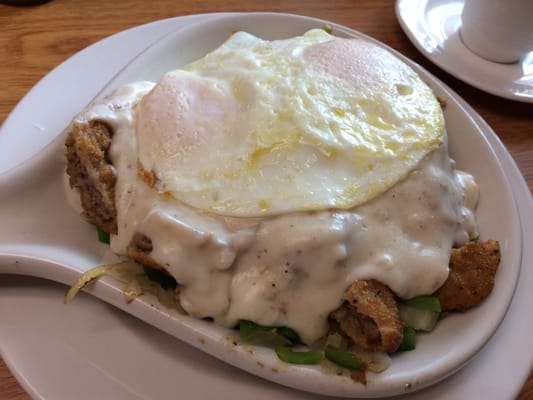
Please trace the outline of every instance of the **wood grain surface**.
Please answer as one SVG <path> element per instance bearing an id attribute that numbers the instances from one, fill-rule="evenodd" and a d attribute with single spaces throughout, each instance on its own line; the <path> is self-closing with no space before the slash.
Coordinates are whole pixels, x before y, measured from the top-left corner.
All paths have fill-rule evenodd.
<path id="1" fill-rule="evenodd" d="M 409 41 L 399 26 L 394 13 L 394 0 L 264 0 L 260 2 L 228 0 L 152 0 L 111 1 L 97 0 L 53 0 L 42 5 L 27 7 L 18 7 L 0 4 L 0 123 L 4 120 L 29 89 L 57 65 L 85 47 L 119 31 L 156 20 L 183 15 L 211 12 L 234 11 L 265 11 L 295 13 L 329 20 L 363 32 L 394 48 L 423 66 L 450 86 L 478 112 L 495 131 L 510 152 L 528 183 L 530 190 L 533 190 L 533 105 L 506 100 L 484 93 L 461 82 L 432 64 L 421 55 Z M 30 399 L 0 358 L 0 400 L 24 400 Z M 519 400 L 533 400 L 533 373 L 518 396 Z"/>

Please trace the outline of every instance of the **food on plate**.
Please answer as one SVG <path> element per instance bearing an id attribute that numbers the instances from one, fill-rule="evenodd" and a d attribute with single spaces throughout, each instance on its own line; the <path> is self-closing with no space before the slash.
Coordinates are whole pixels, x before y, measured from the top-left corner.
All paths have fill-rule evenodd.
<path id="1" fill-rule="evenodd" d="M 474 213 L 479 191 L 472 175 L 455 169 L 455 163 L 449 156 L 442 108 L 430 89 L 412 69 L 386 50 L 365 40 L 337 38 L 319 28 L 297 37 L 269 42 L 244 32 L 234 33 L 224 44 L 197 61 L 165 74 L 158 82 L 135 82 L 121 87 L 106 98 L 94 102 L 73 119 L 67 141 L 67 171 L 72 189 L 78 194 L 85 219 L 110 235 L 111 250 L 176 281 L 176 298 L 186 314 L 232 328 L 240 325 L 248 337 L 266 332 L 278 342 L 277 355 L 288 360 L 318 360 L 316 348 L 301 352 L 289 347 L 298 342 L 312 347 L 326 339 L 325 358 L 344 367 L 370 364 L 353 362 L 346 349 L 355 345 L 366 350 L 389 353 L 414 346 L 409 328 L 431 330 L 440 314 L 439 299 L 447 310 L 463 310 L 481 302 L 491 292 L 500 255 L 497 241 L 470 241 L 478 235 Z"/>
<path id="2" fill-rule="evenodd" d="M 450 270 L 448 278 L 443 285 L 436 291 L 435 295 L 439 300 L 443 311 L 463 311 L 472 307 L 478 304 L 486 298 L 491 292 L 493 288 L 496 271 L 500 261 L 500 251 L 498 242 L 493 240 L 489 240 L 482 242 L 471 242 L 460 248 L 452 250 L 450 262 Z"/>
<path id="3" fill-rule="evenodd" d="M 330 314 L 331 318 L 338 322 L 341 330 L 357 345 L 363 348 L 390 353 L 395 352 L 401 344 L 403 337 L 403 327 L 400 317 L 394 293 L 385 285 L 375 280 L 357 280 L 345 291 L 343 298 L 344 302 L 341 306 Z"/>

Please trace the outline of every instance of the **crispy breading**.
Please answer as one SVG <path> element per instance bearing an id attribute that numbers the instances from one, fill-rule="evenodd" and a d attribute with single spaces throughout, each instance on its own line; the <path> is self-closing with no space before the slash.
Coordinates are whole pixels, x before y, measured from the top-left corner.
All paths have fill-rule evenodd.
<path id="1" fill-rule="evenodd" d="M 403 339 L 403 329 L 395 297 L 391 290 L 385 285 L 375 280 L 360 280 L 353 283 L 346 291 L 343 296 L 344 302 L 341 307 L 331 313 L 330 317 L 338 322 L 340 329 L 358 346 L 372 351 L 395 352 Z"/>
<path id="2" fill-rule="evenodd" d="M 137 232 L 134 235 L 127 248 L 127 255 L 130 259 L 134 260 L 139 263 L 152 268 L 161 270 L 165 270 L 162 266 L 155 261 L 150 255 L 153 249 L 152 243 L 151 239 L 147 236 Z"/>
<path id="3" fill-rule="evenodd" d="M 479 304 L 490 294 L 493 288 L 496 274 L 501 259 L 499 243 L 493 239 L 485 241 L 471 242 L 460 248 L 452 250 L 450 262 L 450 271 L 449 276 L 444 285 L 435 292 L 435 296 L 439 298 L 441 305 L 443 311 L 463 311 Z"/>
<path id="4" fill-rule="evenodd" d="M 113 133 L 112 129 L 104 123 L 99 121 L 92 121 L 87 123 L 74 123 L 66 141 L 67 173 L 69 177 L 70 186 L 79 192 L 84 216 L 89 222 L 95 224 L 108 233 L 117 234 L 115 195 L 116 171 L 108 157 L 108 151 L 111 144 Z"/>
<path id="5" fill-rule="evenodd" d="M 117 234 L 117 228 L 115 198 L 116 171 L 108 157 L 108 153 L 114 131 L 106 124 L 97 120 L 86 123 L 74 123 L 66 141 L 67 172 L 71 186 L 79 192 L 83 210 L 83 214 L 86 219 L 108 233 Z M 152 243 L 149 237 L 136 232 L 127 248 L 127 255 L 130 259 L 147 266 L 158 269 L 165 269 L 160 265 L 150 256 L 152 249 Z"/>

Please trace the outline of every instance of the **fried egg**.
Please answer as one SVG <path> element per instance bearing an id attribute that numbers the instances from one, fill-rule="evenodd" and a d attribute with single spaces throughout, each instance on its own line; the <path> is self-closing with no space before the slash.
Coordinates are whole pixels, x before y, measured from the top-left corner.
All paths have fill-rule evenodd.
<path id="1" fill-rule="evenodd" d="M 154 178 L 152 183 L 157 190 L 193 208 L 223 216 L 244 217 L 275 215 L 300 211 L 317 211 L 331 209 L 348 210 L 375 198 L 404 178 L 429 153 L 438 147 L 444 133 L 444 121 L 441 107 L 430 89 L 413 70 L 387 51 L 364 40 L 337 38 L 320 29 L 314 29 L 301 36 L 283 40 L 267 41 L 244 32 L 235 33 L 221 46 L 201 59 L 180 69 L 168 72 L 142 100 L 136 110 L 137 155 L 139 167 Z"/>

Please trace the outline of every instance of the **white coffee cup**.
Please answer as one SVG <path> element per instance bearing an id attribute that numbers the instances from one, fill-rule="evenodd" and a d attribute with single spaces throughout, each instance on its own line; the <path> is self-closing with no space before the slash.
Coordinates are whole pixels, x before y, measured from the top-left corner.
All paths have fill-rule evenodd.
<path id="1" fill-rule="evenodd" d="M 533 50 L 533 0 L 465 0 L 462 15 L 462 24 L 460 30 L 460 35 L 463 42 L 471 51 L 488 60 L 500 63 L 516 63 L 529 52 Z"/>

